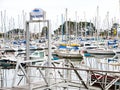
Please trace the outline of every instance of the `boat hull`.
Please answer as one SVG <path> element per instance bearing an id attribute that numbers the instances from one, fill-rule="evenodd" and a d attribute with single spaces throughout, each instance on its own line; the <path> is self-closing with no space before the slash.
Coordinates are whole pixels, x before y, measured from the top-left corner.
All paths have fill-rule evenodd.
<path id="1" fill-rule="evenodd" d="M 111 50 L 87 50 L 87 53 L 98 55 L 115 55 L 115 53 Z"/>
<path id="2" fill-rule="evenodd" d="M 73 59 L 71 58 L 76 59 L 82 59 L 84 57 L 80 54 L 82 53 L 76 53 L 78 52 L 74 53 L 66 52 L 57 51 L 56 53 L 58 56 L 58 57 L 62 58 Z"/>

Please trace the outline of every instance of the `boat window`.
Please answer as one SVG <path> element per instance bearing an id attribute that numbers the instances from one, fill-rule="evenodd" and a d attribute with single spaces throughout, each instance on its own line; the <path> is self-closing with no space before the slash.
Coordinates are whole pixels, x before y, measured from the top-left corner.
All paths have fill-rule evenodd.
<path id="1" fill-rule="evenodd" d="M 85 44 L 85 46 L 90 46 L 90 44 Z"/>
<path id="2" fill-rule="evenodd" d="M 39 52 L 39 54 L 40 58 L 44 58 L 44 52 Z"/>
<path id="3" fill-rule="evenodd" d="M 38 55 L 38 52 L 34 52 L 36 53 L 33 53 L 33 55 Z"/>

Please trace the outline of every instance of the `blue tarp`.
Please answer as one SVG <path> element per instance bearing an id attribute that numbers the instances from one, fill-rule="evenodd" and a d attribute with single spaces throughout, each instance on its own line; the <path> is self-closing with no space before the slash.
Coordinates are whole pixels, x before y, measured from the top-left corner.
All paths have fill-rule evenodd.
<path id="1" fill-rule="evenodd" d="M 59 46 L 59 50 L 61 48 L 65 49 L 67 47 L 65 46 Z"/>
<path id="2" fill-rule="evenodd" d="M 17 41 L 13 41 L 13 44 L 21 45 L 22 44 L 26 44 L 26 40 L 19 40 Z"/>
<path id="3" fill-rule="evenodd" d="M 117 40 L 112 40 L 114 41 L 108 41 L 108 45 L 113 45 L 117 44 Z"/>
<path id="4" fill-rule="evenodd" d="M 73 46 L 72 49 L 77 50 L 79 49 L 78 46 Z"/>
<path id="5" fill-rule="evenodd" d="M 60 45 L 62 46 L 59 46 L 59 49 L 66 49 L 73 50 L 71 49 L 78 50 L 79 49 L 78 46 L 74 46 L 70 47 L 64 46 Z"/>

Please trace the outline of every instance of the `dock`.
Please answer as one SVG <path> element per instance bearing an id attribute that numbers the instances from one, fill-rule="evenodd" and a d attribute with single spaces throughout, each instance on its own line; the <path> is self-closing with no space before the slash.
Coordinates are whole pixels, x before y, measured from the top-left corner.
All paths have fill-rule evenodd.
<path id="1" fill-rule="evenodd" d="M 28 76 L 23 67 L 20 64 L 20 68 L 24 74 L 24 78 L 25 77 L 27 81 L 29 81 L 28 84 L 20 85 L 14 85 L 10 88 L 0 88 L 0 90 L 48 90 L 60 90 L 61 87 L 64 90 L 73 88 L 73 90 L 79 89 L 86 90 L 112 90 L 113 87 L 115 89 L 113 90 L 117 90 L 119 83 L 117 86 L 117 82 L 118 84 L 120 80 L 120 77 L 118 76 L 120 72 L 116 71 L 106 71 L 94 69 L 89 68 L 81 65 L 81 67 L 77 67 L 73 65 L 75 64 L 70 61 L 66 63 L 61 60 L 62 61 L 53 61 L 51 67 L 49 66 L 40 66 L 30 65 L 26 67 L 32 68 L 36 68 L 36 70 L 38 70 L 41 77 L 39 77 L 39 80 L 41 81 L 36 82 L 31 80 L 27 80 L 27 79 L 32 77 L 34 76 Z M 44 73 L 49 70 L 52 71 L 48 73 Z M 87 76 L 83 76 L 82 73 L 85 73 L 86 75 Z M 74 80 L 73 76 L 77 76 L 76 77 Z M 84 80 L 84 77 L 86 77 L 88 78 Z M 24 61 L 27 63 L 29 62 Z M 15 77 L 14 80 L 12 81 L 15 81 Z M 18 70 L 17 67 L 16 70 Z M 116 76 L 113 76 L 114 74 Z M 49 73 L 49 78 L 48 76 Z M 112 76 L 110 76 L 111 74 Z M 35 75 L 34 77 L 35 78 Z"/>

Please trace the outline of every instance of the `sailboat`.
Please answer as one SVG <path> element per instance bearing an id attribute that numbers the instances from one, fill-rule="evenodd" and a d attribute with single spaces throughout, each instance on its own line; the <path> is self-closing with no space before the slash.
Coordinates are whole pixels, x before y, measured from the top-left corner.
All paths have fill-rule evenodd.
<path id="1" fill-rule="evenodd" d="M 67 14 L 67 8 L 66 10 L 66 42 L 59 45 L 58 49 L 55 51 L 58 56 L 58 57 L 62 58 L 71 59 L 71 58 L 76 59 L 77 58 L 78 59 L 83 58 L 82 53 L 81 55 L 81 51 L 79 47 L 79 43 L 78 45 L 74 40 L 73 44 L 70 38 L 71 36 L 69 34 L 69 30 L 68 32 L 69 26 L 68 28 Z M 76 34 L 76 42 L 77 40 L 77 21 L 76 24 L 76 28 L 75 26 Z"/>
<path id="2" fill-rule="evenodd" d="M 69 45 L 66 46 L 60 45 L 58 49 L 58 50 L 55 51 L 58 56 L 58 57 L 62 58 L 73 59 L 71 58 L 76 59 L 83 58 L 82 53 L 81 55 L 81 50 L 80 50 L 78 45 L 73 45 L 75 46 L 71 45 L 73 46 L 67 46 Z"/>

